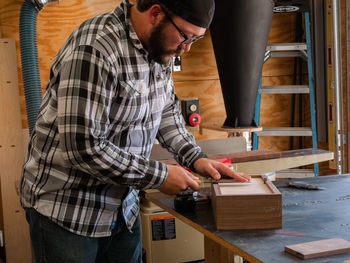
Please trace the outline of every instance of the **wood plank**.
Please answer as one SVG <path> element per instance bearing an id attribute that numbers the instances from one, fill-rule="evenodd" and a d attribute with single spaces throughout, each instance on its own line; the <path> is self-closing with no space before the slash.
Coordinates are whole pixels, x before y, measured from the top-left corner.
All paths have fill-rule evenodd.
<path id="1" fill-rule="evenodd" d="M 293 245 L 289 245 L 285 247 L 285 251 L 298 257 L 302 259 L 307 259 L 333 255 L 346 253 L 350 253 L 350 242 L 346 240 L 339 238 L 333 238 L 331 239 L 327 239 L 316 241 L 297 244 Z"/>
<path id="2" fill-rule="evenodd" d="M 250 161 L 261 160 L 275 158 L 279 158 L 283 155 L 279 152 L 276 152 L 268 150 L 258 150 L 256 151 L 252 151 L 236 152 L 220 154 L 208 154 L 208 158 L 216 160 L 217 159 L 231 159 L 232 164 L 233 163 L 238 163 Z M 176 160 L 171 159 L 165 160 L 167 159 L 162 159 L 161 161 L 167 164 L 177 164 Z"/>
<path id="3" fill-rule="evenodd" d="M 235 171 L 241 172 L 252 175 L 257 174 L 261 174 L 278 171 L 301 166 L 307 165 L 315 163 L 322 162 L 330 160 L 334 158 L 334 154 L 335 153 L 323 150 L 305 149 L 300 150 L 295 150 L 282 152 L 282 156 L 281 158 L 262 160 L 253 161 L 233 164 L 232 166 Z"/>
<path id="4" fill-rule="evenodd" d="M 261 131 L 264 129 L 261 127 L 240 127 L 234 128 L 226 126 L 215 126 L 211 124 L 203 124 L 202 127 L 213 130 L 220 131 L 228 133 L 228 136 L 231 137 L 236 136 L 236 134 L 246 132 L 256 132 Z M 232 135 L 234 136 L 231 136 Z"/>
<path id="5" fill-rule="evenodd" d="M 1 100 L 0 107 L 0 120 L 2 127 L 0 130 L 0 165 L 1 187 L 2 200 L 4 224 L 4 235 L 6 254 L 6 261 L 9 262 L 19 263 L 30 262 L 32 257 L 31 250 L 29 232 L 29 227 L 25 219 L 25 214 L 20 205 L 19 197 L 15 188 L 15 181 L 20 179 L 23 161 L 23 152 L 22 131 L 17 74 L 15 39 L 0 39 L 0 96 Z"/>
<path id="6" fill-rule="evenodd" d="M 232 163 L 247 162 L 247 161 L 262 160 L 282 157 L 282 153 L 269 150 L 257 150 L 255 151 L 234 152 L 233 153 L 219 154 L 207 155 L 211 159 L 217 159 L 230 158 Z"/>
<path id="7" fill-rule="evenodd" d="M 251 175 L 268 173 L 311 164 L 327 161 L 334 158 L 334 153 L 324 150 L 316 150 L 308 148 L 309 149 L 302 149 L 298 150 L 286 151 L 279 153 L 280 152 L 268 151 L 265 155 L 265 151 L 250 151 L 244 152 L 225 154 L 208 155 L 209 158 L 214 159 L 231 158 L 232 168 L 236 171 Z M 167 164 L 177 164 L 175 160 L 160 160 Z M 262 154 L 258 153 L 262 152 Z"/>

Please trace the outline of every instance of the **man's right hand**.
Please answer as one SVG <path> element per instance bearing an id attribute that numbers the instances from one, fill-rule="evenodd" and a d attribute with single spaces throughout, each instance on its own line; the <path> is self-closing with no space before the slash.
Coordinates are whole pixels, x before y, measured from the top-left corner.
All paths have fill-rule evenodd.
<path id="1" fill-rule="evenodd" d="M 195 176 L 191 173 L 187 171 L 183 168 L 178 166 L 172 165 L 168 165 L 168 176 L 165 182 L 159 190 L 163 193 L 171 195 L 176 194 L 187 189 L 189 186 L 193 191 L 197 191 L 199 190 L 199 186 L 196 180 L 198 181 L 198 177 Z"/>

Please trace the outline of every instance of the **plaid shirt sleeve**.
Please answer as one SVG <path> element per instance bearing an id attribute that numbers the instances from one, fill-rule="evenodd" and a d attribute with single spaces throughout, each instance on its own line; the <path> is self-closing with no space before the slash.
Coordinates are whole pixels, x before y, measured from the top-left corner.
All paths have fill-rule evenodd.
<path id="1" fill-rule="evenodd" d="M 108 140 L 108 134 L 116 131 L 110 131 L 110 105 L 118 94 L 115 67 L 97 50 L 90 46 L 79 46 L 67 57 L 62 65 L 57 95 L 58 107 L 58 129 L 60 136 L 61 148 L 64 154 L 64 158 L 71 163 L 73 167 L 89 174 L 106 183 L 131 185 L 138 189 L 159 188 L 164 182 L 168 173 L 166 165 L 123 150 Z M 168 122 L 167 116 L 164 122 Z"/>
<path id="2" fill-rule="evenodd" d="M 179 101 L 177 96 L 174 91 L 174 88 L 172 88 L 172 92 L 170 97 L 164 110 L 163 109 L 162 120 L 157 136 L 157 138 L 161 145 L 166 148 L 173 154 L 176 161 L 183 166 L 189 167 L 193 170 L 193 166 L 194 162 L 200 158 L 207 157 L 196 144 L 193 135 L 186 129 L 184 120 L 180 111 Z M 173 87 L 173 82 L 171 78 L 170 82 Z"/>

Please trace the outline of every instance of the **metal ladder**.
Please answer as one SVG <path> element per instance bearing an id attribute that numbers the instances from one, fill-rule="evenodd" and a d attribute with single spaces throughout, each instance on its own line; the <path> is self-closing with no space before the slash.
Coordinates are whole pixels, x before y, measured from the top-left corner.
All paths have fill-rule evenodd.
<path id="1" fill-rule="evenodd" d="M 299 57 L 307 62 L 308 74 L 308 85 L 293 85 L 271 86 L 262 86 L 262 82 L 260 81 L 256 102 L 255 113 L 255 120 L 257 125 L 260 126 L 260 116 L 261 94 L 309 94 L 311 122 L 311 128 L 305 127 L 276 127 L 272 128 L 264 127 L 262 131 L 254 132 L 253 137 L 253 150 L 258 150 L 259 136 L 312 136 L 312 144 L 314 149 L 317 149 L 316 118 L 314 91 L 314 81 L 312 65 L 311 42 L 309 13 L 307 7 L 302 12 L 304 15 L 306 43 L 287 43 L 269 44 L 266 49 L 264 62 L 271 58 L 286 57 Z M 314 175 L 319 176 L 319 168 L 318 163 L 314 163 Z M 305 170 L 294 170 L 297 174 Z M 283 10 L 279 12 L 292 12 L 287 10 Z"/>

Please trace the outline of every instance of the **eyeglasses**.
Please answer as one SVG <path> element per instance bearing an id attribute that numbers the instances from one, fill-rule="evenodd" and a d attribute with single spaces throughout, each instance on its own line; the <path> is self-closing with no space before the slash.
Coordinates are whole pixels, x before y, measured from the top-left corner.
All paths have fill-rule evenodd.
<path id="1" fill-rule="evenodd" d="M 181 30 L 174 22 L 171 18 L 169 14 L 163 9 L 163 11 L 165 15 L 167 18 L 177 30 L 179 33 L 184 39 L 180 44 L 181 45 L 185 46 L 191 43 L 193 43 L 203 38 L 204 36 L 204 35 L 196 37 L 189 37 L 183 32 Z"/>

